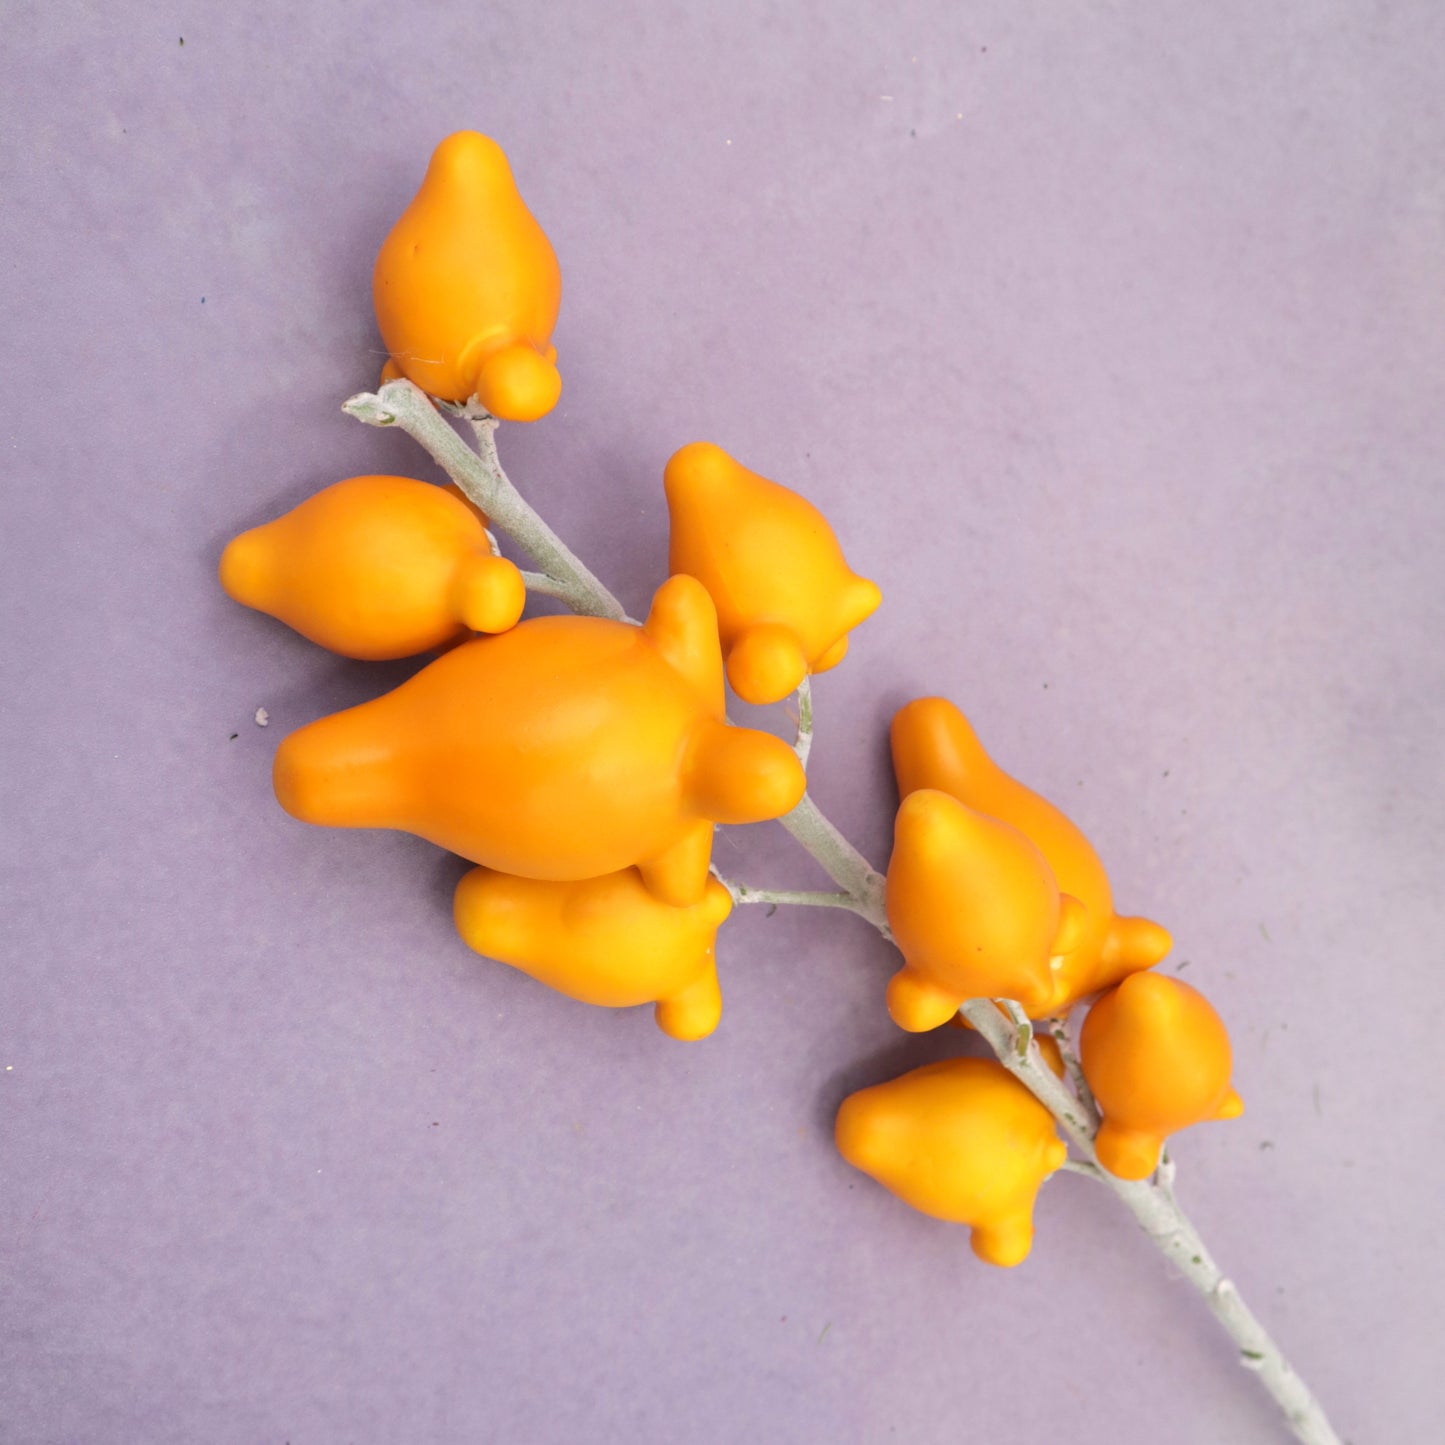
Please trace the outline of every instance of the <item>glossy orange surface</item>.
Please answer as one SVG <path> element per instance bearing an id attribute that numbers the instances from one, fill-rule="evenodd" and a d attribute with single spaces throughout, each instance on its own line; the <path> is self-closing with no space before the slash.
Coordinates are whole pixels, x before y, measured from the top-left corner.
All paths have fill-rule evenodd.
<path id="1" fill-rule="evenodd" d="M 383 243 L 373 274 L 373 297 L 378 325 L 392 360 L 382 380 L 402 374 L 435 397 L 463 402 L 475 394 L 490 413 L 507 420 L 532 421 L 553 409 L 562 388 L 550 339 L 560 303 L 561 275 L 550 243 L 521 198 L 505 155 L 493 139 L 465 130 L 448 137 L 436 148 L 419 191 Z"/>
<path id="2" fill-rule="evenodd" d="M 729 681 L 740 698 L 755 705 L 779 701 L 797 688 L 806 676 L 835 666 L 846 653 L 849 633 L 876 610 L 882 598 L 876 585 L 852 572 L 825 517 L 800 495 L 745 468 L 717 446 L 699 441 L 682 448 L 667 462 L 664 479 L 671 521 L 669 569 L 698 577 L 715 602 Z"/>
<path id="3" fill-rule="evenodd" d="M 1080 1036 L 1080 1057 L 1084 1073 L 1104 1117 L 1095 1145 L 1101 1163 L 1118 1177 L 1137 1180 L 1148 1177 L 1157 1167 L 1165 1138 L 1187 1126 L 1208 1120 L 1238 1117 L 1244 1104 L 1231 1086 L 1232 1054 L 1227 1032 L 1217 1013 L 1199 991 L 1174 979 L 1148 972 L 1132 975 L 1097 1001 L 1087 1016 Z"/>
<path id="4" fill-rule="evenodd" d="M 770 820 L 794 808 L 806 783 L 793 749 L 773 735 L 725 725 L 720 654 L 712 605 L 700 582 L 678 575 L 660 587 L 645 626 L 567 615 L 528 620 L 500 636 L 463 643 L 381 698 L 313 723 L 283 740 L 272 770 L 277 796 L 288 812 L 308 822 L 338 826 L 395 828 L 416 834 L 488 867 L 525 877 L 560 880 L 590 878 L 636 865 L 653 895 L 678 906 L 699 902 L 706 889 L 713 824 Z"/>
<path id="5" fill-rule="evenodd" d="M 501 632 L 518 622 L 526 601 L 525 585 L 516 565 L 491 553 L 481 515 L 443 488 L 406 477 L 372 475 L 349 478 L 326 488 L 276 520 L 238 535 L 223 551 L 219 571 L 223 589 L 237 601 L 278 618 L 309 639 L 347 657 L 376 660 L 405 657 L 444 646 L 471 632 Z"/>
<path id="6" fill-rule="evenodd" d="M 1151 967 L 1166 955 L 1173 943 L 1167 930 L 1147 919 L 1115 916 L 1109 879 L 1089 840 L 1057 807 L 1004 772 L 988 756 L 967 719 L 955 705 L 943 698 L 925 698 L 909 703 L 896 714 L 891 729 L 893 762 L 901 796 L 922 788 L 943 790 L 967 805 L 1015 827 L 1034 843 L 1053 870 L 1059 889 L 1084 905 L 1068 952 L 1057 956 L 1052 996 L 1040 1007 L 1049 1014 L 1062 1012 L 1079 999 L 1107 987 L 1132 972 Z"/>
<path id="7" fill-rule="evenodd" d="M 715 967 L 715 933 L 732 908 L 726 888 L 709 878 L 702 901 L 689 907 L 673 907 L 658 901 L 645 887 L 637 870 L 631 868 L 588 880 L 565 882 L 528 880 L 478 867 L 463 877 L 455 892 L 454 915 L 461 937 L 478 952 L 518 968 L 562 994 L 592 1004 L 621 1008 L 655 1001 L 658 1027 L 673 1037 L 690 1041 L 710 1034 L 720 1021 L 722 1002 Z"/>
<path id="8" fill-rule="evenodd" d="M 842 1156 L 913 1207 L 936 1218 L 971 1225 L 973 1253 L 991 1264 L 1013 1267 L 1028 1257 L 1033 1237 L 1032 1211 L 1039 1187 L 1064 1161 L 1068 1153 L 1047 1110 L 996 1061 L 970 1058 L 941 1061 L 848 1096 L 837 1114 L 835 1138 Z"/>
<path id="9" fill-rule="evenodd" d="M 888 986 L 888 1010 L 896 1022 L 913 1032 L 943 1025 L 965 1001 L 978 997 L 1013 998 L 1033 1013 L 1052 997 L 1053 980 L 1050 962 L 1060 931 L 1070 920 L 1052 874 L 1038 849 L 1017 829 L 974 810 L 944 792 L 924 788 L 905 797 L 896 818 L 894 847 L 885 882 L 888 923 L 906 962 Z"/>

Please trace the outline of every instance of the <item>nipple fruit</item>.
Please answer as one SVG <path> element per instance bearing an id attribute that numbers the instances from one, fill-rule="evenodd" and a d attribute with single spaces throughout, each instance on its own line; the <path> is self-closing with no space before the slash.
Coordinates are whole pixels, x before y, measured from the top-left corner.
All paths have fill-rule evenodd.
<path id="1" fill-rule="evenodd" d="M 1079 932 L 1069 952 L 1056 962 L 1053 994 L 1041 1007 L 1048 1015 L 1065 1011 L 1078 999 L 1112 985 L 1130 973 L 1152 967 L 1166 955 L 1173 943 L 1167 930 L 1147 919 L 1115 916 L 1110 882 L 1093 847 L 1077 827 L 1055 806 L 1002 771 L 986 753 L 962 711 L 944 698 L 923 698 L 908 704 L 896 714 L 891 727 L 892 753 L 900 796 L 922 788 L 942 790 L 965 804 L 1018 829 L 1039 849 L 1053 872 L 1059 888 L 1082 903 Z"/>
<path id="2" fill-rule="evenodd" d="M 406 477 L 367 475 L 332 484 L 276 520 L 238 535 L 224 550 L 219 568 L 222 587 L 233 599 L 275 617 L 318 644 L 347 657 L 372 660 L 402 658 L 447 645 L 470 631 L 503 632 L 518 622 L 526 602 L 525 585 L 516 565 L 491 553 L 482 517 L 446 489 Z"/>
<path id="3" fill-rule="evenodd" d="M 379 329 L 391 358 L 382 380 L 405 376 L 434 397 L 461 403 L 474 394 L 490 413 L 505 420 L 533 421 L 551 411 L 560 396 L 561 383 L 550 338 L 560 304 L 561 276 L 552 247 L 520 196 L 504 153 L 494 141 L 473 131 L 461 131 L 442 141 L 433 155 L 420 189 L 383 243 L 373 274 L 373 297 Z"/>
<path id="4" fill-rule="evenodd" d="M 709 878 L 702 901 L 689 907 L 670 907 L 650 895 L 635 868 L 577 882 L 536 881 L 476 868 L 462 878 L 455 893 L 454 915 L 461 937 L 472 949 L 522 970 L 560 993 L 587 1003 L 622 1008 L 655 1001 L 657 1026 L 674 1038 L 693 1041 L 711 1033 L 719 1022 L 722 1004 L 715 967 L 715 932 L 731 910 L 731 899 L 723 885 Z"/>
<path id="5" fill-rule="evenodd" d="M 1033 1235 L 1032 1211 L 1039 1187 L 1064 1161 L 1068 1153 L 1046 1108 L 996 1061 L 967 1058 L 940 1061 L 847 1097 L 840 1108 L 834 1129 L 838 1149 L 846 1160 L 919 1211 L 943 1220 L 971 1225 L 971 1248 L 979 1258 L 998 1266 L 1016 1266 L 1029 1255 Z"/>
<path id="6" fill-rule="evenodd" d="M 304 821 L 335 826 L 394 828 L 413 833 L 487 867 L 524 877 L 563 881 L 592 878 L 635 865 L 653 896 L 677 907 L 701 902 L 707 885 L 713 824 L 763 821 L 790 811 L 804 795 L 805 777 L 793 749 L 771 734 L 726 725 L 715 615 L 704 588 L 691 577 L 674 576 L 659 589 L 644 627 L 573 615 L 531 619 L 498 636 L 465 642 L 377 700 L 316 721 L 285 738 L 276 755 L 272 778 L 282 807 Z"/>
<path id="7" fill-rule="evenodd" d="M 1158 1165 L 1165 1137 L 1201 1121 L 1239 1117 L 1244 1103 L 1230 1085 L 1232 1055 L 1228 1035 L 1217 1013 L 1198 990 L 1157 974 L 1133 974 L 1100 999 L 1088 1013 L 1080 1035 L 1080 1063 L 1104 1118 L 1095 1142 L 1100 1163 L 1117 1177 L 1134 1180 L 1146 1179 Z"/>
<path id="8" fill-rule="evenodd" d="M 946 793 L 924 788 L 905 796 L 896 818 L 894 847 L 886 878 L 885 902 L 889 924 L 906 963 L 888 985 L 887 1002 L 890 1015 L 904 1030 L 925 1031 L 947 1022 L 964 1002 L 977 997 L 1010 998 L 1032 1013 L 1052 998 L 1051 956 L 1069 943 L 1078 905 L 1061 895 L 1041 852 L 1017 829 L 974 810 Z"/>
<path id="9" fill-rule="evenodd" d="M 715 602 L 729 681 L 740 698 L 755 705 L 779 701 L 797 688 L 806 676 L 834 667 L 846 654 L 849 632 L 877 610 L 882 596 L 876 585 L 850 571 L 833 531 L 820 512 L 801 496 L 746 469 L 715 445 L 698 441 L 681 449 L 667 463 L 664 479 L 671 520 L 669 569 L 698 577 Z"/>

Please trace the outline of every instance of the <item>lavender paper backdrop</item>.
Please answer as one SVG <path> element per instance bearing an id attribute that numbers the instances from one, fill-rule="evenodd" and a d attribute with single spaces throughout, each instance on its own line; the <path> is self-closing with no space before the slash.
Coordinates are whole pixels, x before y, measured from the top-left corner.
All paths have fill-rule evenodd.
<path id="1" fill-rule="evenodd" d="M 268 765 L 283 732 L 408 674 L 334 659 L 219 594 L 213 568 L 225 538 L 356 471 L 431 471 L 409 441 L 347 421 L 338 402 L 374 382 L 380 354 L 368 303 L 371 259 L 441 135 L 472 126 L 500 139 L 563 264 L 562 406 L 500 437 L 512 474 L 635 611 L 663 575 L 662 462 L 678 444 L 706 436 L 818 501 L 887 602 L 818 691 L 815 795 L 877 862 L 886 858 L 893 801 L 883 738 L 892 709 L 921 691 L 952 694 L 1006 765 L 1064 804 L 1099 844 L 1125 909 L 1158 916 L 1234 1030 L 1245 1119 L 1180 1139 L 1185 1205 L 1355 1443 L 1437 1439 L 1442 1184 L 1442 820 L 1445 597 L 1445 11 L 1437 4 L 578 4 L 7 4 L 0 67 L 0 335 L 3 339 L 3 970 L 0 989 L 0 1439 L 21 1442 L 641 1442 L 1280 1441 L 1279 1419 L 1201 1307 L 1103 1191 L 1062 1176 L 1042 1196 L 1034 1257 L 1011 1273 L 976 1264 L 960 1231 L 914 1215 L 835 1157 L 829 1123 L 844 1091 L 970 1044 L 901 1036 L 881 1008 L 890 954 L 849 916 L 747 913 L 724 932 L 725 1022 L 708 1043 L 677 1046 L 642 1011 L 589 1011 L 463 949 L 448 918 L 458 862 L 411 838 L 306 829 L 275 807 Z M 819 877 L 776 828 L 730 831 L 718 856 L 740 878 L 810 887 Z"/>

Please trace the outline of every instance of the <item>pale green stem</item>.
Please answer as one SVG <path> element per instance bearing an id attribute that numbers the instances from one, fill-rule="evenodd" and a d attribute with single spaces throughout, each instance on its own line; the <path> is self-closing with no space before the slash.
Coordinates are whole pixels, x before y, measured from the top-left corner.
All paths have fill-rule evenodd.
<path id="1" fill-rule="evenodd" d="M 1208 1253 L 1197 1231 L 1174 1199 L 1172 1159 L 1150 1182 L 1121 1181 L 1101 1167 L 1094 1149 L 1096 1119 L 1043 1062 L 1031 1026 L 1017 1003 L 975 998 L 960 1009 L 1009 1072 L 1025 1084 L 1058 1121 L 1081 1158 L 1069 1162 L 1073 1172 L 1091 1172 L 1128 1206 L 1144 1231 L 1199 1292 L 1238 1348 L 1241 1363 L 1257 1373 L 1303 1445 L 1342 1445 L 1317 1401 Z M 494 440 L 496 420 L 472 405 L 446 408 L 473 423 L 480 454 L 470 451 L 421 390 L 403 380 L 349 399 L 342 410 L 373 426 L 399 426 L 421 444 L 463 492 L 542 566 L 552 594 L 583 614 L 628 621 L 625 610 L 520 496 L 499 465 Z M 841 888 L 846 900 L 823 904 L 858 912 L 891 942 L 884 904 L 884 879 L 807 796 L 781 822 Z M 746 902 L 840 899 L 838 894 L 763 895 L 742 885 L 728 884 L 730 893 L 743 888 Z M 805 704 L 809 745 L 812 731 L 811 699 L 800 696 L 800 744 Z"/>
<path id="2" fill-rule="evenodd" d="M 815 859 L 834 882 L 854 900 L 854 911 L 864 917 L 887 938 L 891 940 L 884 904 L 884 878 L 871 867 L 867 860 L 820 810 L 809 793 L 805 795 L 800 803 L 779 821 Z"/>
<path id="3" fill-rule="evenodd" d="M 961 1012 L 984 1038 L 1006 1069 L 1026 1085 L 1057 1119 L 1084 1162 L 1098 1171 L 1098 1177 L 1130 1210 L 1143 1230 L 1204 1298 L 1206 1304 L 1235 1343 L 1241 1365 L 1257 1373 L 1298 1439 L 1308 1445 L 1342 1445 L 1319 1403 L 1241 1297 L 1235 1285 L 1220 1270 L 1166 1182 L 1121 1180 L 1102 1168 L 1094 1148 L 1095 1128 L 1065 1086 L 1050 1070 L 1031 1041 L 1020 1047 L 1021 1029 L 1001 1013 L 993 1000 L 975 999 L 964 1005 Z"/>
<path id="4" fill-rule="evenodd" d="M 813 707 L 810 677 L 805 675 L 796 692 L 798 716 L 794 748 L 801 765 L 806 770 L 811 750 L 813 734 Z"/>
<path id="5" fill-rule="evenodd" d="M 1099 1122 L 1099 1112 L 1091 1090 L 1084 1075 L 1081 1063 L 1074 1044 L 1067 1013 L 1049 1020 L 1049 1030 L 1059 1049 L 1070 1085 L 1084 1110 L 1096 1129 Z"/>
<path id="6" fill-rule="evenodd" d="M 367 424 L 380 427 L 397 426 L 423 446 L 447 475 L 496 526 L 509 534 L 540 566 L 554 588 L 548 594 L 559 597 L 578 613 L 625 620 L 625 609 L 523 499 L 506 476 L 497 459 L 493 435 L 497 422 L 487 415 L 467 414 L 477 434 L 478 452 L 471 451 L 421 390 L 408 380 L 387 382 L 376 394 L 364 393 L 351 397 L 341 409 Z"/>
<path id="7" fill-rule="evenodd" d="M 566 584 L 562 583 L 548 575 L 524 570 L 521 574 L 527 591 L 555 598 L 564 602 L 569 601 L 569 590 Z"/>
<path id="8" fill-rule="evenodd" d="M 714 870 L 714 874 L 727 889 L 735 903 L 832 908 L 858 912 L 858 901 L 850 894 L 842 892 L 759 889 L 724 878 Z"/>

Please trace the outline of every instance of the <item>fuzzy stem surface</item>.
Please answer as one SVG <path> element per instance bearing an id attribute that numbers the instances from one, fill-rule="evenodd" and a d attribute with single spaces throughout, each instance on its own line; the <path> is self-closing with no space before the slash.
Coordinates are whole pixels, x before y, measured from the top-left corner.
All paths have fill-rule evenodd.
<path id="1" fill-rule="evenodd" d="M 626 620 L 625 609 L 521 496 L 502 469 L 495 448 L 496 419 L 484 413 L 462 411 L 476 432 L 478 450 L 470 449 L 422 391 L 408 380 L 395 380 L 383 385 L 377 393 L 362 393 L 349 398 L 341 410 L 373 427 L 398 426 L 420 444 L 456 485 L 497 527 L 511 535 L 540 566 L 549 586 L 536 588 L 560 599 L 579 614 Z"/>
<path id="2" fill-rule="evenodd" d="M 727 889 L 735 904 L 753 904 L 834 908 L 858 912 L 857 900 L 850 894 L 845 892 L 763 889 L 739 883 L 715 874 Z"/>

